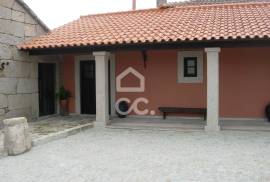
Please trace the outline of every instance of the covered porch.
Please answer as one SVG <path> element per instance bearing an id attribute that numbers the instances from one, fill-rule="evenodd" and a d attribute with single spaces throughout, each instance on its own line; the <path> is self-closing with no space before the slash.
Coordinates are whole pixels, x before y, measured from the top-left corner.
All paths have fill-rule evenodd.
<path id="1" fill-rule="evenodd" d="M 199 121 L 194 123 L 199 125 L 209 131 L 217 131 L 220 129 L 218 121 L 219 115 L 219 56 L 220 48 L 190 49 L 182 49 L 184 54 L 192 54 L 190 56 L 196 57 L 196 64 L 200 65 L 200 68 L 196 68 L 196 76 L 195 81 L 184 80 L 180 81 L 181 73 L 177 73 L 177 69 L 174 70 L 174 64 L 181 68 L 184 65 L 180 65 L 182 55 L 177 49 L 171 50 L 160 50 L 115 51 L 111 52 L 107 51 L 93 52 L 89 55 L 82 54 L 78 54 L 63 56 L 63 60 L 60 66 L 62 82 L 65 87 L 71 91 L 73 96 L 70 101 L 70 111 L 79 114 L 91 114 L 96 116 L 95 125 L 106 126 L 111 124 L 112 118 L 116 118 L 116 110 L 117 102 L 123 98 L 128 100 L 130 110 L 127 114 L 132 116 L 137 115 L 137 116 L 159 118 L 162 114 L 158 109 L 159 106 L 190 107 L 203 107 L 207 109 L 207 118 L 205 122 Z M 181 101 L 169 103 L 171 99 L 165 95 L 159 100 L 155 100 L 156 97 L 159 97 L 160 91 L 155 91 L 151 83 L 154 81 L 149 72 L 157 72 L 162 71 L 162 67 L 166 67 L 166 62 L 155 68 L 150 64 L 156 64 L 156 59 L 151 57 L 156 54 L 163 57 L 157 61 L 165 61 L 167 56 L 173 56 L 169 62 L 171 66 L 167 68 L 163 74 L 175 72 L 168 76 L 174 82 L 171 89 L 182 84 L 187 87 L 185 92 L 188 93 L 189 87 L 192 89 L 193 85 L 200 88 L 195 91 L 194 100 L 192 94 L 188 96 L 190 101 L 186 100 L 181 105 Z M 128 78 L 121 83 L 124 76 L 128 76 L 128 74 L 135 75 L 135 80 L 138 75 L 144 79 L 143 83 Z M 85 75 L 89 76 L 89 85 L 95 83 L 91 88 L 87 88 L 83 80 Z M 84 72 L 86 62 L 90 63 L 89 66 L 89 72 Z M 135 104 L 135 109 L 132 104 L 137 101 L 135 99 L 144 99 Z M 186 125 L 192 127 L 192 122 L 188 120 Z M 164 83 L 160 82 L 161 86 L 167 82 L 164 79 Z M 180 93 L 180 97 L 184 97 L 184 93 Z M 88 103 L 85 103 L 86 99 L 90 99 Z M 199 102 L 193 101 L 197 98 Z M 88 89 L 86 94 L 84 89 Z M 143 86 L 145 89 L 138 88 Z M 128 64 L 123 63 L 124 61 Z"/>
<path id="2" fill-rule="evenodd" d="M 77 114 L 85 114 L 82 108 L 82 101 L 86 101 L 82 97 L 83 90 L 80 71 L 82 64 L 87 61 L 91 61 L 95 69 L 94 79 L 95 93 L 95 99 L 92 105 L 95 110 L 91 114 L 96 116 L 95 125 L 101 126 L 126 127 L 136 126 L 143 127 L 160 127 L 168 128 L 215 131 L 231 129 L 234 130 L 268 130 L 269 125 L 266 120 L 264 114 L 264 108 L 270 99 L 267 93 L 269 89 L 266 78 L 267 72 L 265 68 L 269 63 L 267 60 L 267 52 L 270 48 L 251 48 L 245 47 L 233 48 L 221 46 L 223 47 L 198 48 L 182 47 L 177 49 L 173 48 L 134 50 L 95 51 L 90 54 L 76 54 L 65 56 L 64 54 L 61 68 L 63 85 L 72 91 L 74 96 L 71 100 L 70 110 Z M 162 106 L 177 107 L 197 107 L 206 108 L 207 112 L 207 116 L 205 122 L 202 117 L 190 115 L 175 114 L 167 120 L 162 120 L 162 114 L 157 108 Z M 186 54 L 190 57 L 201 57 L 201 68 L 197 67 L 198 75 L 197 80 L 181 80 L 181 74 L 177 71 L 182 68 L 181 59 Z M 130 99 L 129 108 L 137 98 L 145 98 L 149 100 L 137 105 L 137 111 L 142 111 L 143 114 L 134 113 L 134 106 L 127 119 L 115 119 L 117 115 L 115 108 L 117 101 L 122 98 Z M 120 86 L 125 86 L 132 91 L 129 91 L 117 88 L 117 77 L 130 68 L 130 67 L 139 72 L 145 79 L 145 90 L 134 90 L 134 84 L 141 86 L 139 82 L 133 81 L 133 78 L 129 78 Z M 252 71 L 255 66 L 260 72 Z M 248 84 L 252 82 L 253 86 Z"/>

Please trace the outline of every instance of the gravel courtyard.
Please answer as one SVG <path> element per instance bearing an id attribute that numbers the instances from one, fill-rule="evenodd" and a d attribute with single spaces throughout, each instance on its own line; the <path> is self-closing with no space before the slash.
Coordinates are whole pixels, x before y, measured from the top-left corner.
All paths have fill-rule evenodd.
<path id="1" fill-rule="evenodd" d="M 192 132 L 154 131 L 130 130 L 124 130 L 104 129 L 94 128 L 73 136 L 36 147 L 29 152 L 20 156 L 0 159 L 0 182 L 80 182 L 96 181 L 113 182 L 126 181 L 130 182 L 159 181 L 165 182 L 178 181 L 205 181 L 209 182 L 214 181 L 242 181 L 246 182 L 251 181 L 270 181 L 270 133 L 266 132 L 231 132 L 225 131 L 218 133 Z"/>

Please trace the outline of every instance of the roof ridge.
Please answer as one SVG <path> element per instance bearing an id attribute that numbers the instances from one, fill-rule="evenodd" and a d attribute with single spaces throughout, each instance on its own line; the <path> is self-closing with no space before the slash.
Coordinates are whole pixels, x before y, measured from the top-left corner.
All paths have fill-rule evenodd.
<path id="1" fill-rule="evenodd" d="M 181 1 L 169 2 L 162 5 L 163 6 L 171 6 L 175 7 L 178 6 L 195 6 L 210 5 L 214 5 L 231 4 L 237 4 L 254 3 L 269 3 L 270 1 L 270 0 L 184 0 L 186 1 Z"/>
<path id="2" fill-rule="evenodd" d="M 226 3 L 212 4 L 200 4 L 194 5 L 194 4 L 189 5 L 177 6 L 169 6 L 167 7 L 178 8 L 190 8 L 195 7 L 193 8 L 204 7 L 216 7 L 231 6 L 236 6 L 251 5 L 261 5 L 270 4 L 270 0 L 269 2 L 244 2 L 236 3 L 230 2 Z"/>
<path id="3" fill-rule="evenodd" d="M 120 14 L 131 13 L 135 13 L 149 11 L 154 10 L 158 10 L 161 8 L 149 8 L 145 9 L 132 10 L 120 11 L 111 12 L 103 13 L 91 14 L 85 15 L 81 15 L 80 18 L 82 18 L 94 16 L 98 16 L 111 15 Z"/>
<path id="4" fill-rule="evenodd" d="M 181 6 L 175 6 L 167 4 L 157 8 L 153 8 L 134 10 L 120 11 L 104 13 L 92 14 L 85 15 L 81 15 L 80 18 L 94 17 L 111 15 L 122 14 L 126 14 L 142 12 L 149 11 L 157 11 L 161 9 L 169 9 L 176 8 L 174 9 L 185 8 L 190 8 L 207 7 L 212 7 L 229 6 L 242 6 L 243 4 L 248 5 L 261 5 L 270 4 L 270 1 L 268 2 L 249 2 L 231 3 L 233 2 L 215 4 L 197 4 L 195 5 L 193 4 Z"/>

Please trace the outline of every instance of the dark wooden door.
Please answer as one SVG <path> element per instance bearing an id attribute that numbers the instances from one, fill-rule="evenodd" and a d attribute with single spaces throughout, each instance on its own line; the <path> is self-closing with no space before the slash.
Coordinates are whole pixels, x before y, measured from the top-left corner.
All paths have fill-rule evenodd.
<path id="1" fill-rule="evenodd" d="M 55 92 L 56 70 L 55 64 L 51 63 L 39 63 L 38 66 L 38 75 L 39 85 L 38 83 L 39 91 L 39 115 L 42 116 L 50 115 L 55 114 Z"/>
<path id="2" fill-rule="evenodd" d="M 81 104 L 81 113 L 84 114 L 96 114 L 96 83 L 95 76 L 96 78 L 95 71 L 95 61 L 81 61 L 80 64 L 80 76 Z"/>

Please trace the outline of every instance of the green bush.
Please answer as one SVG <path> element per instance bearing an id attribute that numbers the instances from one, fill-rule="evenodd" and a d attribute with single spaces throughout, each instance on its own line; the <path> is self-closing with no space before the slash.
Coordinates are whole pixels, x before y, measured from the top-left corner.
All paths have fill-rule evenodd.
<path id="1" fill-rule="evenodd" d="M 63 87 L 65 86 L 61 86 L 58 93 L 56 93 L 56 97 L 60 100 L 66 100 L 71 97 L 71 93 L 67 90 Z"/>

